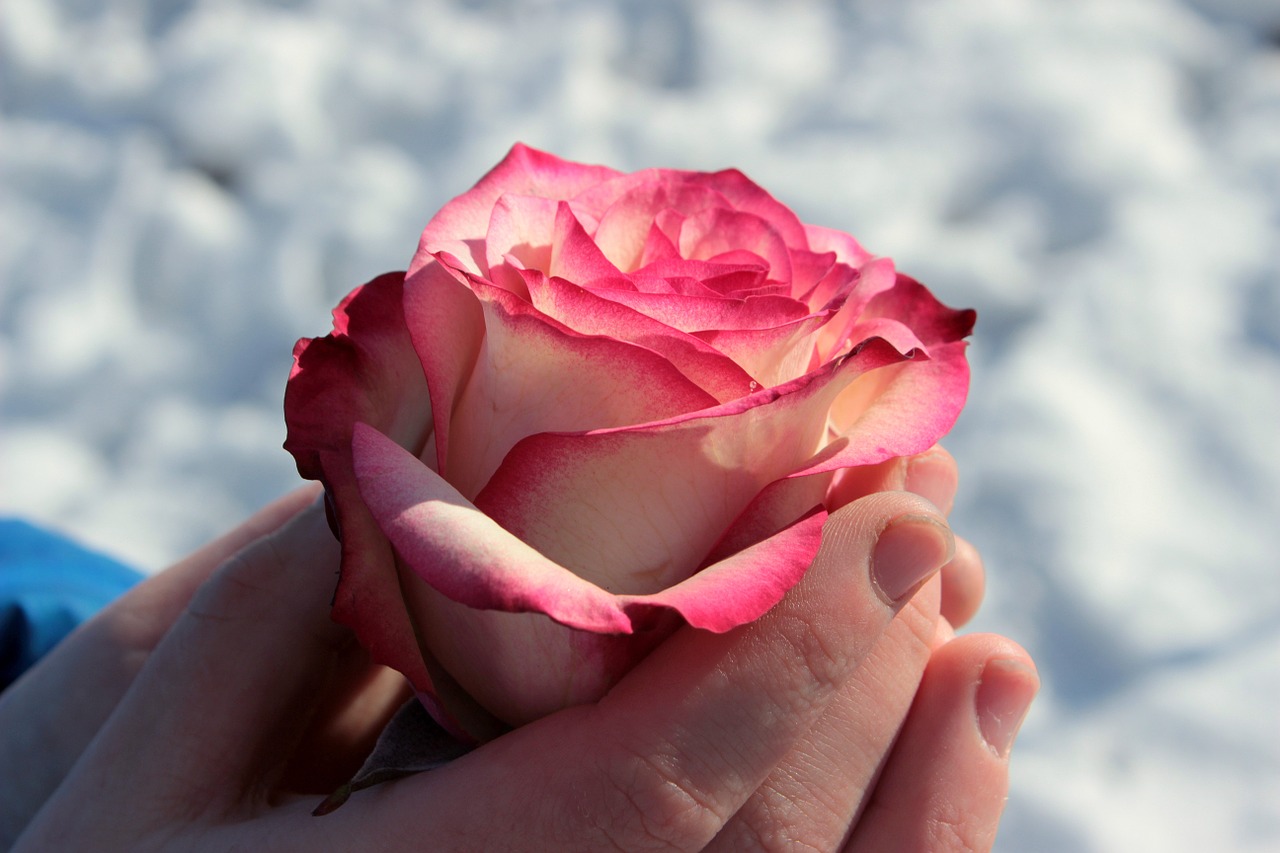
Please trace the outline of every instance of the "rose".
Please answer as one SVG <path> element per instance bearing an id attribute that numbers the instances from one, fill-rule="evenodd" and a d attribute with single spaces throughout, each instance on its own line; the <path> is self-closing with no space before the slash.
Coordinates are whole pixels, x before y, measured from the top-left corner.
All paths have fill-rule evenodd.
<path id="1" fill-rule="evenodd" d="M 963 338 L 972 330 L 973 312 L 948 310 L 920 285 L 840 232 L 809 225 L 740 173 L 651 170 L 631 174 L 573 163 L 519 145 L 472 189 L 449 203 L 428 223 L 408 272 L 384 275 L 353 291 L 335 310 L 333 333 L 299 341 L 285 399 L 289 449 L 304 477 L 322 480 L 343 554 L 333 616 L 353 629 L 375 658 L 404 673 L 432 714 L 451 730 L 482 738 L 568 705 L 595 699 L 680 623 L 723 632 L 761 616 L 800 578 L 816 553 L 824 518 L 839 503 L 842 472 L 927 449 L 951 428 L 969 384 Z"/>

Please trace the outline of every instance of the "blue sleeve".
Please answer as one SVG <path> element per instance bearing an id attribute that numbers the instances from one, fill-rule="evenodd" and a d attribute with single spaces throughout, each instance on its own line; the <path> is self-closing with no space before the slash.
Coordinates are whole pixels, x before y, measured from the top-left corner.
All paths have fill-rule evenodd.
<path id="1" fill-rule="evenodd" d="M 87 549 L 64 537 L 17 519 L 0 519 L 0 690 L 4 689 L 77 626 L 141 579 L 141 574 L 110 558 Z"/>

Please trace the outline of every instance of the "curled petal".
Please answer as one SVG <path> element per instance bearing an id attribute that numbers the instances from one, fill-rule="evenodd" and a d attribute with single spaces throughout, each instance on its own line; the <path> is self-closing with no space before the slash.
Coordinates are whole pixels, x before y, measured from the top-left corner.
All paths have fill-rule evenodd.
<path id="1" fill-rule="evenodd" d="M 295 364 L 284 396 L 288 434 L 285 447 L 296 459 L 301 476 L 325 483 L 342 543 L 342 568 L 334 600 L 334 618 L 352 628 L 376 661 L 402 671 L 419 692 L 430 693 L 433 685 L 416 644 L 414 633 L 400 591 L 393 554 L 357 491 L 350 449 L 354 425 L 361 421 L 379 425 L 395 444 L 418 449 L 426 444 L 432 417 L 425 380 L 409 339 L 401 307 L 403 273 L 384 275 L 355 290 L 334 311 L 334 332 L 327 337 L 300 341 L 295 349 Z"/>
<path id="2" fill-rule="evenodd" d="M 846 233 L 822 226 L 805 224 L 803 226 L 809 250 L 816 252 L 834 252 L 839 262 L 855 268 L 859 267 L 873 257 L 853 237 Z"/>
<path id="3" fill-rule="evenodd" d="M 404 284 L 403 313 L 418 361 L 426 378 L 434 421 L 436 468 L 445 476 L 449 476 L 448 461 L 451 448 L 452 415 L 473 371 L 485 338 L 485 319 L 479 300 L 461 279 L 462 273 L 451 271 L 446 262 L 434 260 L 408 276 Z"/>
<path id="4" fill-rule="evenodd" d="M 792 476 L 801 476 L 855 466 L 873 464 L 895 456 L 908 456 L 928 449 L 950 430 L 960 413 L 968 391 L 969 369 L 964 354 L 966 343 L 960 342 L 930 346 L 928 359 L 917 359 L 860 378 L 845 389 L 832 405 L 830 415 L 832 429 L 841 436 L 828 447 L 822 457 L 796 471 Z"/>
<path id="5" fill-rule="evenodd" d="M 749 547 L 726 557 L 677 584 L 652 594 L 639 596 L 619 596 L 624 608 L 633 619 L 638 619 L 642 611 L 655 607 L 676 610 L 689 625 L 721 634 L 762 616 L 780 600 L 786 592 L 800 580 L 818 552 L 822 528 L 827 516 L 825 511 L 816 509 L 796 523 Z"/>
<path id="6" fill-rule="evenodd" d="M 959 341 L 972 333 L 976 317 L 974 310 L 954 310 L 944 305 L 918 281 L 906 275 L 897 274 L 891 287 L 880 290 L 868 302 L 860 319 L 888 317 L 907 325 L 926 345 Z"/>
<path id="7" fill-rule="evenodd" d="M 872 340 L 851 356 L 783 386 L 767 389 L 707 410 L 639 426 L 577 434 L 532 434 L 513 448 L 474 503 L 502 526 L 553 560 L 601 586 L 621 593 L 648 594 L 680 582 L 698 568 L 721 535 L 765 486 L 806 467 L 827 441 L 826 414 L 838 394 L 864 373 L 908 358 L 882 340 Z M 889 446 L 879 446 L 884 458 L 896 454 Z"/>
<path id="8" fill-rule="evenodd" d="M 547 275 L 581 283 L 602 279 L 615 281 L 624 277 L 621 271 L 613 265 L 587 233 L 567 203 L 560 203 L 556 211 L 554 234 L 549 264 L 535 269 L 545 270 Z"/>
<path id="9" fill-rule="evenodd" d="M 755 619 L 771 608 L 802 575 L 818 550 L 825 513 L 817 510 L 769 538 L 711 565 L 689 579 L 651 595 L 612 595 L 558 566 L 492 522 L 421 462 L 372 428 L 358 424 L 353 437 L 353 452 L 360 488 L 380 526 L 409 570 L 426 585 L 406 589 L 425 616 L 421 629 L 434 653 L 467 691 L 505 721 L 518 724 L 574 702 L 594 700 L 675 626 L 665 616 L 673 612 L 695 627 L 722 632 Z M 479 614 L 468 608 L 503 611 Z"/>
<path id="10" fill-rule="evenodd" d="M 353 434 L 353 458 L 361 495 L 402 561 L 423 581 L 452 600 L 473 608 L 543 613 L 562 624 L 587 631 L 610 633 L 630 633 L 630 623 L 609 593 L 566 570 L 502 528 L 463 497 L 458 490 L 374 428 L 359 423 Z"/>

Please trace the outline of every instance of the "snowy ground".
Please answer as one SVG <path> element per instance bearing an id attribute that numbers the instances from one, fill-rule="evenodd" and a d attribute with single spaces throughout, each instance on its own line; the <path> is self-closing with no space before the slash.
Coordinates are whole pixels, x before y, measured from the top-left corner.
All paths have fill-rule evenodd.
<path id="1" fill-rule="evenodd" d="M 327 330 L 329 307 L 355 283 L 406 264 L 429 214 L 472 182 L 516 140 L 611 166 L 741 167 L 809 220 L 848 230 L 953 303 L 979 309 L 971 403 L 949 442 L 965 476 L 955 526 L 985 550 L 990 596 L 976 627 L 1018 637 L 1040 660 L 1046 690 L 1022 734 L 1002 851 L 1264 851 L 1280 846 L 1280 453 L 1280 6 L 1267 0 L 1148 0 L 868 2 L 467 2 L 160 0 L 5 0 L 0 5 L 0 509 L 54 525 L 153 570 L 294 484 L 279 405 L 293 340 Z"/>

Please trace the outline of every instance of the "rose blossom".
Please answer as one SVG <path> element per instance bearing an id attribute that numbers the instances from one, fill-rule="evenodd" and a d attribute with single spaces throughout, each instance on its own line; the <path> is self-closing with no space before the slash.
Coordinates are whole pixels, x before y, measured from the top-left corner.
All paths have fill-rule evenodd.
<path id="1" fill-rule="evenodd" d="M 480 737 L 599 696 L 681 622 L 720 633 L 760 617 L 801 577 L 816 553 L 840 471 L 926 450 L 954 424 L 968 389 L 964 344 L 975 314 L 946 308 L 919 284 L 842 233 L 807 224 L 736 170 L 702 173 L 655 169 L 630 174 L 571 162 L 519 145 L 473 188 L 449 203 L 429 222 L 407 273 L 385 274 L 355 290 L 335 309 L 331 335 L 299 341 L 285 399 L 289 449 L 304 477 L 323 481 L 344 554 L 333 610 L 379 661 L 403 672 L 431 713 L 452 731 Z"/>

